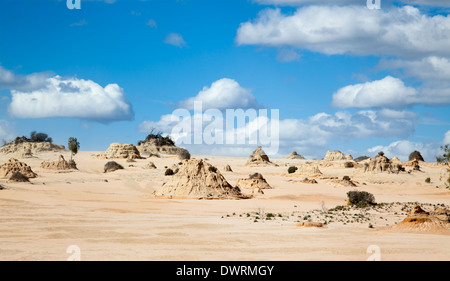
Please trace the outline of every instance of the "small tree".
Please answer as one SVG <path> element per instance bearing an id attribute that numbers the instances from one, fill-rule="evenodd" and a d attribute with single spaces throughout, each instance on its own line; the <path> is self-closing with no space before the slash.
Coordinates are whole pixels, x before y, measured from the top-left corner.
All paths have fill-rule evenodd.
<path id="1" fill-rule="evenodd" d="M 446 145 L 440 147 L 444 152 L 442 156 L 438 156 L 436 157 L 436 161 L 439 163 L 450 162 L 450 144 L 446 144 Z"/>
<path id="2" fill-rule="evenodd" d="M 71 162 L 72 160 L 72 156 L 76 154 L 77 154 L 78 151 L 80 147 L 80 143 L 77 140 L 77 138 L 71 137 L 70 137 L 68 141 L 68 148 L 71 152 Z"/>

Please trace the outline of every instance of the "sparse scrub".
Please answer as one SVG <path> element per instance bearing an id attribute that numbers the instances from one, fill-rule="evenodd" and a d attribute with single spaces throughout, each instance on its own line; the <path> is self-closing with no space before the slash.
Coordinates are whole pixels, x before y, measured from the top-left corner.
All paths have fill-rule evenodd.
<path id="1" fill-rule="evenodd" d="M 350 204 L 359 207 L 366 207 L 370 205 L 375 205 L 375 197 L 371 193 L 364 191 L 360 191 L 354 190 L 356 191 L 349 191 L 347 194 L 348 199 Z"/>
<path id="2" fill-rule="evenodd" d="M 162 136 L 162 132 L 154 133 L 154 129 L 152 129 L 149 135 L 148 134 L 146 138 L 144 141 L 140 141 L 138 142 L 138 146 L 144 143 L 149 142 L 155 142 L 153 143 L 157 146 L 175 146 L 175 144 L 173 140 L 172 140 L 170 136 Z"/>
<path id="3" fill-rule="evenodd" d="M 166 168 L 164 175 L 167 176 L 171 176 L 175 174 L 173 170 L 169 168 L 167 170 Z"/>
<path id="4" fill-rule="evenodd" d="M 180 149 L 177 154 L 179 158 L 179 159 L 184 160 L 188 160 L 192 157 L 191 156 L 188 150 L 184 149 Z"/>
<path id="5" fill-rule="evenodd" d="M 296 166 L 292 166 L 288 168 L 288 173 L 291 174 L 296 172 L 298 168 Z"/>
<path id="6" fill-rule="evenodd" d="M 426 183 L 430 183 L 431 181 L 430 177 L 426 178 L 425 181 Z"/>

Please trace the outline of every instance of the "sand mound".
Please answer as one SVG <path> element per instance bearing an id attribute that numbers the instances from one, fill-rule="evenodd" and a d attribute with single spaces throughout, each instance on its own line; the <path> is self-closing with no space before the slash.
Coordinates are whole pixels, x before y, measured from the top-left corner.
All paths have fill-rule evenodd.
<path id="1" fill-rule="evenodd" d="M 409 167 L 420 166 L 420 162 L 419 161 L 414 159 L 415 160 L 411 160 L 405 163 L 404 162 L 404 166 Z"/>
<path id="2" fill-rule="evenodd" d="M 178 172 L 170 178 L 170 180 L 164 184 L 160 190 L 153 193 L 157 196 L 170 197 L 205 198 L 209 199 L 220 198 L 240 198 L 242 195 L 239 188 L 230 185 L 216 167 L 211 165 L 202 159 L 193 159 L 189 160 L 183 160 Z"/>
<path id="3" fill-rule="evenodd" d="M 296 224 L 296 227 L 322 227 L 324 226 L 323 223 L 319 222 L 301 222 Z"/>
<path id="4" fill-rule="evenodd" d="M 146 154 L 167 154 L 176 155 L 182 152 L 185 149 L 175 146 L 174 142 L 168 137 L 164 137 L 160 135 L 156 134 L 151 134 L 143 141 L 138 142 L 137 150 L 142 154 L 148 153 Z"/>
<path id="5" fill-rule="evenodd" d="M 347 160 L 346 156 L 340 151 L 336 151 L 330 152 L 332 151 L 327 151 L 327 152 L 324 158 L 322 159 L 325 161 L 332 161 Z"/>
<path id="6" fill-rule="evenodd" d="M 399 159 L 399 158 L 395 156 L 396 157 L 394 157 L 390 160 L 391 164 L 395 167 L 398 165 L 403 165 L 404 163 L 400 160 Z"/>
<path id="7" fill-rule="evenodd" d="M 260 173 L 256 173 L 252 175 L 251 175 L 247 178 L 238 179 L 236 186 L 242 189 L 272 189 L 272 188 L 263 177 Z"/>
<path id="8" fill-rule="evenodd" d="M 233 172 L 231 166 L 227 164 L 224 168 L 224 171 L 229 172 Z"/>
<path id="9" fill-rule="evenodd" d="M 354 187 L 358 186 L 351 180 L 345 179 L 332 179 L 327 182 L 327 183 L 332 185 L 336 185 L 344 187 Z"/>
<path id="10" fill-rule="evenodd" d="M 13 157 L 16 158 L 32 158 L 33 156 L 33 154 L 30 148 L 23 148 L 13 154 Z"/>
<path id="11" fill-rule="evenodd" d="M 405 219 L 401 222 L 391 227 L 392 229 L 399 230 L 417 232 L 436 232 L 445 231 L 450 233 L 450 211 L 442 209 L 438 209 L 432 213 L 424 211 L 418 204 L 411 210 Z"/>
<path id="12" fill-rule="evenodd" d="M 305 165 L 300 165 L 296 171 L 295 174 L 309 175 L 311 176 L 318 175 L 322 175 L 322 173 L 317 165 L 311 164 L 303 164 Z"/>
<path id="13" fill-rule="evenodd" d="M 297 154 L 297 152 L 296 151 L 292 151 L 289 155 L 284 158 L 289 159 L 306 159 L 301 155 Z"/>
<path id="14" fill-rule="evenodd" d="M 305 178 L 300 182 L 310 184 L 316 184 L 318 183 L 315 179 L 311 179 Z"/>
<path id="15" fill-rule="evenodd" d="M 249 158 L 246 164 L 246 165 L 250 165 L 273 164 L 269 159 L 269 158 L 260 145 L 252 154 Z"/>
<path id="16" fill-rule="evenodd" d="M 147 163 L 143 168 L 146 169 L 157 169 L 156 165 L 152 162 Z"/>
<path id="17" fill-rule="evenodd" d="M 372 159 L 368 162 L 364 162 L 364 172 L 374 172 L 372 173 L 385 172 L 389 173 L 393 172 L 393 166 L 389 159 L 388 158 L 384 156 L 378 155 L 378 156 Z"/>
<path id="18" fill-rule="evenodd" d="M 75 161 L 73 160 L 66 161 L 63 156 L 64 155 L 60 155 L 58 161 L 49 162 L 45 162 L 45 161 L 40 164 L 40 168 L 55 170 L 64 170 L 77 169 L 77 167 Z"/>
<path id="19" fill-rule="evenodd" d="M 49 142 L 19 142 L 17 143 L 14 142 L 7 144 L 0 148 L 0 153 L 3 154 L 17 153 L 21 154 L 25 152 L 28 154 L 30 151 L 32 154 L 36 154 L 42 152 L 57 151 L 61 151 L 65 150 L 65 146 L 61 145 L 54 144 Z M 27 158 L 25 157 L 17 157 L 20 158 Z"/>
<path id="20" fill-rule="evenodd" d="M 124 167 L 116 162 L 114 161 L 109 161 L 111 162 L 107 162 L 104 167 L 104 173 L 111 172 L 113 172 L 120 169 L 124 169 Z"/>
<path id="21" fill-rule="evenodd" d="M 0 178 L 8 178 L 12 176 L 15 172 L 19 172 L 28 177 L 29 178 L 34 178 L 38 175 L 37 174 L 33 172 L 29 166 L 25 163 L 18 161 L 17 159 L 11 158 L 4 164 L 0 166 Z"/>
<path id="22" fill-rule="evenodd" d="M 132 144 L 112 143 L 109 147 L 104 153 L 97 155 L 98 158 L 107 159 L 142 159 L 140 153 L 137 148 L 133 145 Z"/>

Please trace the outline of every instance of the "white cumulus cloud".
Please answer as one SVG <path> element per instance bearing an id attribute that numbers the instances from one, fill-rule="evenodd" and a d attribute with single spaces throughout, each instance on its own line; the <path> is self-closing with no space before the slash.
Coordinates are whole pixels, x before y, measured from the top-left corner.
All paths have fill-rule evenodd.
<path id="1" fill-rule="evenodd" d="M 450 90 L 446 89 L 430 88 L 421 87 L 416 89 L 405 85 L 402 80 L 387 75 L 384 79 L 347 86 L 340 89 L 333 94 L 332 105 L 341 108 L 358 108 L 377 107 L 398 108 L 407 107 L 416 104 L 437 105 L 444 106 L 450 104 Z"/>
<path id="2" fill-rule="evenodd" d="M 258 108 L 262 107 L 257 102 L 255 97 L 251 92 L 251 90 L 240 86 L 238 82 L 232 79 L 226 78 L 222 78 L 212 83 L 209 87 L 205 86 L 196 96 L 180 102 L 177 106 L 190 110 L 194 109 L 194 102 L 201 102 L 203 110 L 212 108 L 221 110 L 226 109 L 232 109 L 241 108 L 245 109 L 250 108 Z"/>
<path id="3" fill-rule="evenodd" d="M 287 46 L 299 48 L 331 55 L 345 54 L 354 55 L 392 55 L 402 57 L 428 56 L 432 55 L 450 57 L 450 35 L 450 16 L 444 16 L 440 15 L 430 16 L 421 13 L 419 9 L 411 6 L 395 7 L 390 9 L 370 10 L 364 5 L 358 6 L 352 5 L 350 6 L 305 6 L 298 8 L 293 14 L 283 14 L 279 8 L 273 9 L 269 8 L 262 11 L 254 21 L 242 23 L 237 32 L 236 40 L 239 45 L 258 45 L 278 47 Z"/>
<path id="4" fill-rule="evenodd" d="M 30 91 L 11 90 L 12 100 L 8 108 L 9 112 L 13 117 L 25 118 L 69 117 L 108 123 L 109 122 L 123 120 L 132 120 L 134 116 L 132 108 L 125 96 L 123 89 L 116 84 L 110 84 L 105 87 L 103 87 L 93 81 L 75 78 L 63 78 L 59 76 L 55 76 L 47 79 L 44 87 Z"/>

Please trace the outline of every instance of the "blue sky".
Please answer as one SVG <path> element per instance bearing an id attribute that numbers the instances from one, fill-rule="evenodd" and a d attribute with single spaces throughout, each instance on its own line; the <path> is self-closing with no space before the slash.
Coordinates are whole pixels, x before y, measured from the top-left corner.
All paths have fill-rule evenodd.
<path id="1" fill-rule="evenodd" d="M 219 108 L 267 108 L 280 110 L 280 148 L 277 155 L 287 154 L 293 150 L 309 157 L 322 158 L 328 150 L 340 150 L 353 156 L 372 155 L 381 150 L 404 159 L 413 150 L 418 148 L 429 162 L 439 153 L 439 146 L 450 141 L 450 40 L 446 37 L 450 32 L 449 5 L 438 1 L 406 0 L 402 2 L 382 1 L 381 10 L 369 10 L 363 0 L 316 1 L 296 0 L 213 1 L 201 0 L 107 1 L 81 0 L 81 9 L 68 9 L 65 1 L 4 0 L 0 2 L 0 139 L 8 140 L 35 131 L 47 132 L 57 144 L 66 144 L 68 137 L 77 137 L 83 150 L 105 150 L 111 142 L 135 143 L 145 138 L 151 126 L 170 135 L 173 125 L 162 121 L 188 99 L 211 101 Z M 217 145 L 186 145 L 193 153 L 247 156 L 256 146 L 250 145 L 229 148 Z M 243 97 L 250 98 L 244 105 Z"/>

